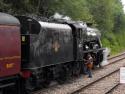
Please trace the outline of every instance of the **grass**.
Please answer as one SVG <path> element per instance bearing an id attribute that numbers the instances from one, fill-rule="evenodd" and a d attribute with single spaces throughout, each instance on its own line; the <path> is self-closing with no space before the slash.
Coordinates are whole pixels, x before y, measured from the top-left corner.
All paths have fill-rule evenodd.
<path id="1" fill-rule="evenodd" d="M 112 32 L 108 32 L 104 34 L 102 38 L 102 41 L 103 47 L 107 47 L 111 49 L 111 55 L 115 55 L 124 51 L 125 51 L 125 32 L 114 33 Z"/>

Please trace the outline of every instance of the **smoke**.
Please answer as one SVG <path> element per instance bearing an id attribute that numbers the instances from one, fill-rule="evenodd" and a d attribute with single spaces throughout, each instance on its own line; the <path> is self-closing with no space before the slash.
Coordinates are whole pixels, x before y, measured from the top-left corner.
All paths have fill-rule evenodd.
<path id="1" fill-rule="evenodd" d="M 108 56 L 110 53 L 111 52 L 109 48 L 106 47 L 104 51 L 103 52 L 103 60 L 101 64 L 103 66 L 108 65 L 109 64 L 108 60 Z"/>
<path id="2" fill-rule="evenodd" d="M 55 13 L 53 16 L 54 19 L 61 19 L 66 20 L 70 20 L 72 19 L 68 16 L 65 16 L 58 13 Z"/>
<path id="3" fill-rule="evenodd" d="M 63 18 L 63 15 L 59 14 L 60 13 L 56 13 L 52 16 L 54 17 L 52 18 L 59 19 Z"/>

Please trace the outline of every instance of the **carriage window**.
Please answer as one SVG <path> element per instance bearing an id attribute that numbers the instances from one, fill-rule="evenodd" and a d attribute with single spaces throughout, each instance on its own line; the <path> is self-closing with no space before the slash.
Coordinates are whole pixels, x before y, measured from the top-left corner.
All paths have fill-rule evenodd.
<path id="1" fill-rule="evenodd" d="M 17 17 L 19 20 L 21 24 L 21 34 L 38 34 L 40 31 L 41 27 L 39 23 L 37 21 L 27 17 L 20 16 L 18 17 L 17 15 Z"/>
<path id="2" fill-rule="evenodd" d="M 29 33 L 32 34 L 39 34 L 41 28 L 40 24 L 36 21 L 37 20 L 31 19 L 30 18 L 26 20 Z"/>
<path id="3" fill-rule="evenodd" d="M 21 22 L 21 33 L 24 34 L 29 34 L 29 32 L 28 27 L 26 22 Z"/>
<path id="4" fill-rule="evenodd" d="M 30 24 L 29 22 L 29 30 L 31 34 L 39 34 L 40 30 L 40 25 L 36 23 L 32 23 Z"/>

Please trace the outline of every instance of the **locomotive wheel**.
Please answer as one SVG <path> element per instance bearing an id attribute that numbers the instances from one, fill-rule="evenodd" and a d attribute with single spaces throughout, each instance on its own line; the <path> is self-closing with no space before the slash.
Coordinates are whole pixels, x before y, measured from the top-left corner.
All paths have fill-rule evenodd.
<path id="1" fill-rule="evenodd" d="M 44 71 L 43 75 L 44 74 L 43 76 L 46 78 L 42 78 L 45 80 L 42 82 L 44 84 L 42 86 L 45 88 L 49 87 L 50 84 L 52 79 L 52 70 L 51 72 L 50 68 L 46 68 Z"/>
<path id="2" fill-rule="evenodd" d="M 59 84 L 63 84 L 67 79 L 67 73 L 66 68 L 62 68 L 64 69 L 60 72 L 58 79 L 57 77 L 57 81 Z"/>
<path id="3" fill-rule="evenodd" d="M 66 77 L 64 75 L 63 77 L 59 77 L 57 80 L 58 83 L 60 84 L 64 84 L 66 80 Z"/>
<path id="4" fill-rule="evenodd" d="M 81 71 L 81 69 L 80 62 L 78 62 L 74 64 L 73 73 L 74 76 L 79 76 Z"/>
<path id="5" fill-rule="evenodd" d="M 35 90 L 37 86 L 36 82 L 37 82 L 35 78 L 36 77 L 30 77 L 32 78 L 28 78 L 25 82 L 26 93 L 27 92 L 26 94 L 31 94 L 29 93 Z"/>
<path id="6" fill-rule="evenodd" d="M 47 80 L 43 82 L 43 87 L 45 88 L 49 87 L 50 83 L 50 82 L 51 81 Z"/>
<path id="7" fill-rule="evenodd" d="M 30 82 L 26 82 L 26 86 L 27 84 L 26 89 L 27 94 L 28 93 L 33 91 L 34 89 L 35 91 L 35 86 L 33 86 Z"/>

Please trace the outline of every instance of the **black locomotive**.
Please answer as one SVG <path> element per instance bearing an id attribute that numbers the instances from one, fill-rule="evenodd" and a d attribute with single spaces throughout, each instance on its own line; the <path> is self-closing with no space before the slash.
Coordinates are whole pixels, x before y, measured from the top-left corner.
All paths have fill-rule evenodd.
<path id="1" fill-rule="evenodd" d="M 87 53 L 93 54 L 92 55 L 95 61 L 94 65 L 96 66 L 101 64 L 103 57 L 103 50 L 100 39 L 100 35 L 99 30 L 88 27 L 85 23 L 81 22 L 71 21 L 59 21 L 47 22 L 29 17 L 25 16 L 16 16 L 15 19 L 18 19 L 20 23 L 18 26 L 20 29 L 21 43 L 19 42 L 21 46 L 21 71 L 16 75 L 19 75 L 22 88 L 23 87 L 25 87 L 26 91 L 31 90 L 33 90 L 37 88 L 45 87 L 49 85 L 51 81 L 56 81 L 60 83 L 62 83 L 67 79 L 84 72 L 83 69 L 84 65 L 83 60 Z M 1 13 L 0 13 L 0 15 L 6 15 Z M 12 19 L 7 19 L 10 20 L 14 20 Z M 9 14 L 8 17 L 10 16 Z"/>
<path id="2" fill-rule="evenodd" d="M 83 60 L 87 53 L 91 53 L 94 57 L 96 59 L 95 61 L 95 65 L 99 65 L 101 63 L 103 55 L 102 54 L 103 49 L 102 48 L 100 40 L 100 34 L 98 30 L 96 29 L 91 28 L 87 27 L 85 23 L 81 22 L 70 21 L 58 22 L 45 22 L 33 19 L 29 17 L 23 16 L 19 16 L 16 18 L 18 18 L 21 24 L 22 45 L 22 52 L 22 70 L 29 72 L 29 76 L 25 84 L 27 89 L 34 89 L 43 86 L 48 86 L 52 80 L 56 80 L 60 83 L 64 82 L 68 77 L 72 77 L 74 75 L 79 75 L 82 71 L 83 73 L 83 69 L 84 63 L 83 65 Z"/>

